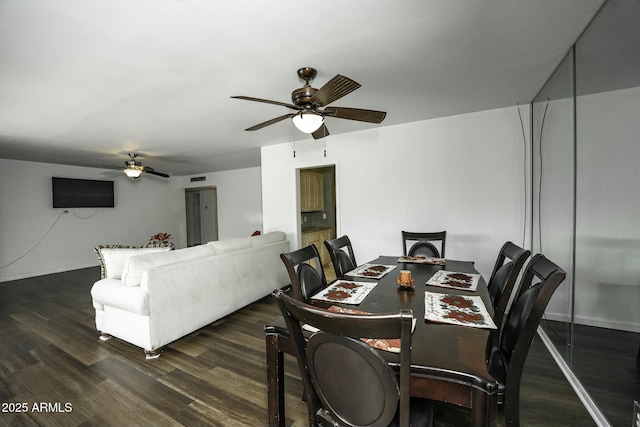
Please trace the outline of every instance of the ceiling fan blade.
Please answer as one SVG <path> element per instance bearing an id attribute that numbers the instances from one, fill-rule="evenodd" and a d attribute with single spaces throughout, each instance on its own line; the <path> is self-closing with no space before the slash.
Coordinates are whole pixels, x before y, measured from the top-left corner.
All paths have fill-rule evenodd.
<path id="1" fill-rule="evenodd" d="M 359 88 L 362 85 L 347 77 L 338 74 L 334 77 L 317 91 L 312 95 L 311 102 L 320 106 L 325 106 L 341 98 Z"/>
<path id="2" fill-rule="evenodd" d="M 113 169 L 111 170 L 100 173 L 101 176 L 116 175 L 118 175 L 122 173 L 123 169 L 120 167 L 110 167 L 107 169 Z"/>
<path id="3" fill-rule="evenodd" d="M 313 138 L 317 140 L 317 139 L 321 139 L 329 135 L 330 134 L 327 127 L 326 126 L 324 122 L 316 131 L 312 133 Z"/>
<path id="4" fill-rule="evenodd" d="M 293 104 L 281 102 L 262 99 L 258 98 L 243 96 L 231 96 L 231 98 L 244 100 L 258 102 L 265 103 L 282 106 L 292 109 L 298 110 L 299 108 Z"/>
<path id="5" fill-rule="evenodd" d="M 372 123 L 381 123 L 386 116 L 386 112 L 354 108 L 340 107 L 330 107 L 322 111 L 322 114 L 326 116 L 344 119 L 360 121 Z"/>
<path id="6" fill-rule="evenodd" d="M 294 116 L 296 114 L 287 114 L 280 116 L 264 122 L 260 123 L 244 130 L 248 131 L 253 131 L 261 129 L 272 124 L 274 124 L 281 121 Z"/>
<path id="7" fill-rule="evenodd" d="M 170 176 L 170 175 L 163 173 L 155 171 L 153 168 L 144 166 L 145 167 L 142 167 L 143 172 L 148 173 L 159 176 L 167 178 L 171 177 Z"/>

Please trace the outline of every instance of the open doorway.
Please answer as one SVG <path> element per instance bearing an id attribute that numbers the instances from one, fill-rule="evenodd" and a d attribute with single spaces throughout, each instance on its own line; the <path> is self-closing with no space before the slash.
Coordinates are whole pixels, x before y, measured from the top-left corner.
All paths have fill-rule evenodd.
<path id="1" fill-rule="evenodd" d="M 337 228 L 336 181 L 335 165 L 301 169 L 299 180 L 300 186 L 299 199 L 300 231 L 302 248 L 315 243 L 324 265 L 330 264 L 330 258 L 323 241 L 336 238 Z"/>
<path id="2" fill-rule="evenodd" d="M 187 246 L 189 247 L 206 243 L 210 241 L 218 240 L 217 188 L 215 187 L 203 187 L 199 188 L 190 188 L 185 190 L 186 213 L 187 235 Z"/>

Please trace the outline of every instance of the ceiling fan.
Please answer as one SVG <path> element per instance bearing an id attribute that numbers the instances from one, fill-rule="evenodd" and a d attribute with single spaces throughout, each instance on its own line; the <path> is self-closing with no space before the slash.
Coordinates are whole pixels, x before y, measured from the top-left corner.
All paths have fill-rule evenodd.
<path id="1" fill-rule="evenodd" d="M 155 175 L 166 178 L 171 177 L 168 174 L 156 171 L 152 168 L 147 166 L 143 166 L 142 163 L 135 159 L 140 155 L 136 153 L 128 153 L 130 160 L 124 162 L 126 166 L 123 171 L 129 178 L 134 179 L 138 179 L 143 172 Z"/>
<path id="2" fill-rule="evenodd" d="M 359 88 L 360 84 L 349 78 L 339 74 L 334 77 L 319 89 L 313 88 L 310 84 L 317 75 L 317 70 L 305 66 L 297 71 L 299 78 L 305 82 L 304 86 L 293 91 L 291 95 L 292 104 L 244 96 L 232 96 L 232 98 L 283 106 L 295 111 L 258 124 L 246 129 L 248 131 L 254 131 L 290 118 L 296 127 L 303 132 L 312 134 L 314 139 L 320 139 L 330 134 L 324 122 L 324 117 L 329 117 L 373 123 L 381 123 L 386 116 L 386 112 L 356 108 L 338 107 L 328 105 Z"/>

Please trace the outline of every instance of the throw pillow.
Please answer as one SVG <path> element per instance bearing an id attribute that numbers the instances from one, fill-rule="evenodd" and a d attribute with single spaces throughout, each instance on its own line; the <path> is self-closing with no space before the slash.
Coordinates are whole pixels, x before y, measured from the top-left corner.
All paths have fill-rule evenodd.
<path id="1" fill-rule="evenodd" d="M 102 245 L 96 246 L 94 250 L 98 257 L 101 268 L 101 278 L 113 278 L 120 279 L 126 262 L 129 257 L 152 252 L 169 251 L 175 247 L 171 243 L 164 247 L 129 246 L 127 245 Z"/>

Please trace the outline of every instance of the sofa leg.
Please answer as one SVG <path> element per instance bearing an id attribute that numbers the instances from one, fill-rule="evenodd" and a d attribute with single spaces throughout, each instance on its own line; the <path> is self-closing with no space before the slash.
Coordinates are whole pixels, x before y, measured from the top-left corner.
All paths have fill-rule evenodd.
<path id="1" fill-rule="evenodd" d="M 149 351 L 145 350 L 145 357 L 147 360 L 151 360 L 159 358 L 161 354 L 161 349 L 157 349 Z"/>
<path id="2" fill-rule="evenodd" d="M 107 341 L 111 339 L 112 337 L 111 335 L 106 333 L 102 333 L 99 338 L 102 341 Z"/>

